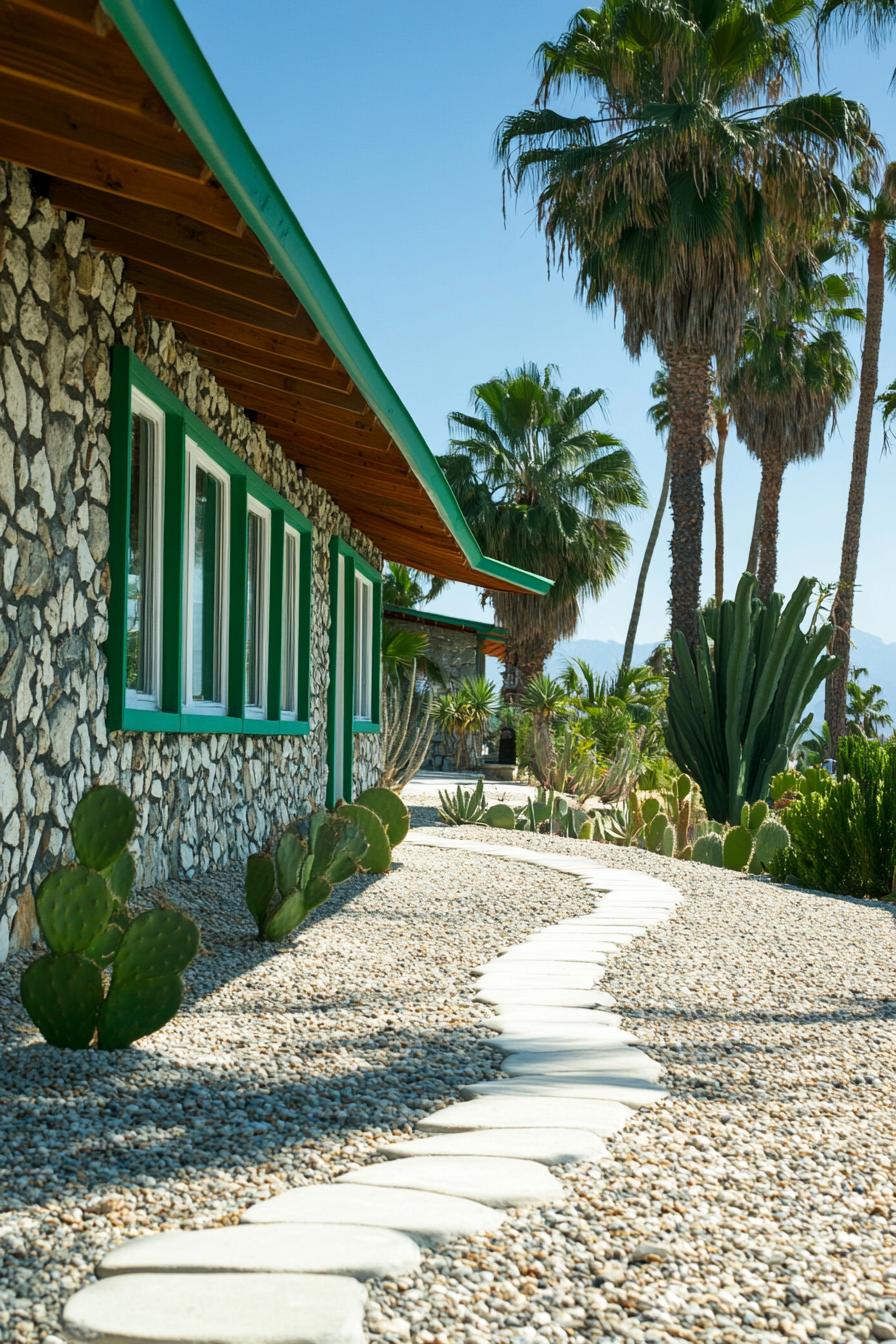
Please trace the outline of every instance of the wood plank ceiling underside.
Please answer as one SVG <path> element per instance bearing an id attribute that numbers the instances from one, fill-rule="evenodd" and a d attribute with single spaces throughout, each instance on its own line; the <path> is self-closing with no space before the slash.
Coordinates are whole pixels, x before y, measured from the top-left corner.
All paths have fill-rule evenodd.
<path id="1" fill-rule="evenodd" d="M 40 173 L 39 189 L 55 207 L 87 220 L 87 237 L 98 249 L 124 257 L 144 314 L 170 321 L 239 407 L 243 407 L 390 558 L 451 578 L 475 582 L 474 572 L 400 451 L 362 397 L 172 115 L 116 29 L 94 0 L 0 0 L 0 156 Z"/>

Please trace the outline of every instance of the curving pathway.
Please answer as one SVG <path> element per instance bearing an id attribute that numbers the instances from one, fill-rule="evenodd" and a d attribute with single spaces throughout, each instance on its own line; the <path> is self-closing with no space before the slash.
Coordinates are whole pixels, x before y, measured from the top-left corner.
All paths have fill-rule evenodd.
<path id="1" fill-rule="evenodd" d="M 682 897 L 672 885 L 639 873 L 606 868 L 591 859 L 412 833 L 404 843 L 479 853 L 574 874 L 596 894 L 595 912 L 548 927 L 478 968 L 477 998 L 496 1010 L 485 1025 L 500 1033 L 488 1041 L 504 1054 L 503 1077 L 461 1088 L 465 1099 L 422 1118 L 418 1125 L 423 1137 L 381 1146 L 387 1161 L 347 1173 L 333 1183 L 302 1186 L 248 1208 L 240 1226 L 158 1234 L 132 1240 L 108 1253 L 98 1268 L 99 1278 L 68 1301 L 63 1324 L 70 1339 L 102 1344 L 363 1344 L 364 1279 L 411 1273 L 420 1261 L 420 1247 L 497 1229 L 506 1209 L 560 1201 L 565 1189 L 548 1167 L 601 1159 L 605 1141 L 634 1115 L 634 1108 L 663 1100 L 658 1066 L 619 1025 L 612 998 L 598 987 L 609 959 L 641 933 L 670 915 Z"/>

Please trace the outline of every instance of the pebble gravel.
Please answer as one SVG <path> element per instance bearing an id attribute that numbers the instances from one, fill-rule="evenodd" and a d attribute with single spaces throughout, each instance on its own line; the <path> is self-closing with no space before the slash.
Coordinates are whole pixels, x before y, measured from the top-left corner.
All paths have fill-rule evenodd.
<path id="1" fill-rule="evenodd" d="M 33 954 L 17 952 L 0 970 L 0 1340 L 5 1344 L 56 1343 L 61 1307 L 111 1246 L 139 1233 L 233 1223 L 248 1205 L 302 1183 L 326 1181 L 373 1159 L 377 1142 L 409 1137 L 415 1119 L 457 1098 L 460 1084 L 497 1075 L 501 1057 L 475 1028 L 493 1009 L 473 1001 L 469 969 L 548 923 L 592 909 L 594 898 L 569 877 L 473 856 L 400 848 L 388 876 L 353 878 L 284 945 L 259 944 L 243 901 L 241 869 L 159 888 L 145 897 L 184 909 L 201 924 L 202 950 L 188 973 L 185 1008 L 166 1028 L 126 1052 L 62 1051 L 45 1045 L 20 1006 L 17 978 Z"/>
<path id="2" fill-rule="evenodd" d="M 560 1173 L 571 1197 L 563 1205 L 516 1215 L 494 1236 L 471 1239 L 428 1255 L 414 1278 L 373 1287 L 368 1314 L 374 1338 L 426 1344 L 531 1344 L 550 1341 L 603 1344 L 613 1341 L 833 1341 L 896 1340 L 896 1143 L 896 905 L 815 894 L 637 851 L 588 845 L 607 865 L 639 869 L 676 884 L 687 899 L 671 918 L 632 943 L 611 964 L 600 986 L 615 994 L 624 1025 L 664 1067 L 669 1100 L 643 1110 L 609 1142 L 610 1160 Z M 464 827 L 439 834 L 580 854 L 585 843 Z"/>

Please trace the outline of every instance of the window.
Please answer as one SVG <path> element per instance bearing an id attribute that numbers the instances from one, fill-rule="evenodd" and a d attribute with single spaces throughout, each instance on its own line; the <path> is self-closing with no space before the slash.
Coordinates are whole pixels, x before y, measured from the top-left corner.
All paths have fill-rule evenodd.
<path id="1" fill-rule="evenodd" d="M 160 687 L 162 539 L 162 515 L 164 452 L 164 415 L 155 405 L 135 390 L 133 394 L 130 441 L 130 481 L 127 546 L 126 597 L 126 701 L 131 705 L 153 709 L 158 708 Z"/>
<path id="2" fill-rule="evenodd" d="M 226 662 L 228 609 L 227 561 L 229 550 L 229 483 L 226 475 L 192 440 L 187 440 L 187 520 L 185 554 L 185 576 L 184 703 L 191 711 L 225 713 L 227 680 Z"/>
<path id="3" fill-rule="evenodd" d="M 247 524 L 246 612 L 245 651 L 245 711 L 248 717 L 266 718 L 267 695 L 270 564 L 270 511 L 250 497 L 248 501 Z"/>
<path id="4" fill-rule="evenodd" d="M 309 731 L 312 526 L 309 521 L 226 445 L 123 345 L 113 349 L 110 439 L 109 554 L 110 581 L 107 652 L 108 727 L 117 731 L 306 735 Z"/>
<path id="5" fill-rule="evenodd" d="M 286 525 L 284 532 L 282 607 L 281 628 L 281 717 L 294 720 L 298 714 L 300 556 L 301 548 L 300 535 L 292 528 Z"/>
<path id="6" fill-rule="evenodd" d="M 354 665 L 354 718 L 363 721 L 372 721 L 373 643 L 373 583 L 364 574 L 355 573 Z"/>

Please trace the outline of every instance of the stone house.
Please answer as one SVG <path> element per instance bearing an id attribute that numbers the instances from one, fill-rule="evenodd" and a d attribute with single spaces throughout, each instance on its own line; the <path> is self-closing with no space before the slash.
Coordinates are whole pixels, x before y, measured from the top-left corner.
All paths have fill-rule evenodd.
<path id="1" fill-rule="evenodd" d="M 31 938 L 34 885 L 65 851 L 72 807 L 93 782 L 116 782 L 140 804 L 139 871 L 143 883 L 192 874 L 242 858 L 288 820 L 377 780 L 380 771 L 379 704 L 380 575 L 384 557 L 475 584 L 545 592 L 549 584 L 483 555 L 421 434 L 379 366 L 278 188 L 249 141 L 171 0 L 7 0 L 0 86 L 0 661 L 0 961 L 12 938 Z"/>

